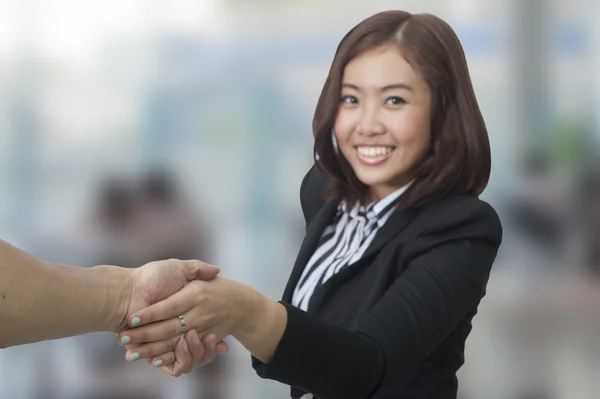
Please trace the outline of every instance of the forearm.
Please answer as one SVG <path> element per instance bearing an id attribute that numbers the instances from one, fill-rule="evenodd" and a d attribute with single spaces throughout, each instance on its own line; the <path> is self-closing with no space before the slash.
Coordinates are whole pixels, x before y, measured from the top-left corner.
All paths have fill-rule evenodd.
<path id="1" fill-rule="evenodd" d="M 55 264 L 33 257 L 0 240 L 0 347 L 4 347 L 101 331 L 114 331 L 119 326 L 126 311 L 127 303 L 132 287 L 130 270 L 111 266 L 98 266 L 91 268 L 84 268 Z"/>

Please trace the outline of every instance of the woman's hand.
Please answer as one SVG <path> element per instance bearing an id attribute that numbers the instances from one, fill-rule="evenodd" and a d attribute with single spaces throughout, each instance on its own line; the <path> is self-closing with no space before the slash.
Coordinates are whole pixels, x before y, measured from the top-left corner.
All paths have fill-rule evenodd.
<path id="1" fill-rule="evenodd" d="M 137 317 L 139 327 L 119 333 L 119 341 L 128 348 L 126 356 L 129 361 L 144 359 L 154 366 L 167 367 L 167 373 L 172 375 L 182 372 L 189 372 L 188 368 L 208 363 L 214 359 L 215 353 L 221 353 L 226 350 L 221 342 L 224 337 L 234 334 L 238 327 L 253 314 L 256 307 L 252 305 L 257 292 L 249 287 L 228 279 L 217 277 L 209 282 L 195 281 L 188 283 L 182 290 L 168 298 L 131 315 L 130 319 Z M 181 322 L 176 316 L 184 316 L 188 330 L 193 329 L 198 332 L 187 331 L 185 340 L 180 339 Z"/>
<path id="2" fill-rule="evenodd" d="M 197 367 L 212 363 L 218 354 L 229 354 L 229 347 L 225 341 L 217 341 L 216 335 L 212 334 L 208 334 L 202 339 L 199 335 L 196 330 L 190 330 L 184 336 L 180 336 L 175 345 L 173 350 L 169 352 L 151 359 L 143 359 L 146 363 L 157 368 L 167 375 L 174 376 L 178 376 L 192 372 Z M 128 352 L 128 356 L 136 350 L 133 345 Z"/>
<path id="3" fill-rule="evenodd" d="M 118 332 L 128 328 L 127 317 L 130 314 L 167 298 L 181 289 L 191 280 L 210 280 L 217 276 L 220 270 L 218 267 L 196 260 L 184 260 L 170 259 L 168 260 L 150 262 L 138 268 L 131 269 L 133 280 L 133 287 L 131 297 L 128 302 L 128 308 L 122 314 L 120 324 L 115 331 Z"/>

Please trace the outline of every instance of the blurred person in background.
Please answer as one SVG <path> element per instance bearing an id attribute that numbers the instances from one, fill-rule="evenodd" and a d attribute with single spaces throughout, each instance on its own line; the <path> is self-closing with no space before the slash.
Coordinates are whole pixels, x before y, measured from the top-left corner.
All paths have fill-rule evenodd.
<path id="1" fill-rule="evenodd" d="M 207 246 L 202 242 L 198 224 L 194 214 L 178 189 L 174 177 L 165 170 L 155 168 L 138 179 L 130 177 L 107 175 L 99 186 L 91 217 L 86 219 L 84 227 L 86 239 L 93 242 L 85 244 L 91 254 L 92 264 L 114 264 L 129 268 L 133 268 L 157 259 L 211 259 Z M 76 340 L 78 346 L 96 354 L 85 362 L 89 374 L 95 377 L 86 388 L 85 395 L 87 399 L 108 395 L 113 398 L 143 398 L 160 397 L 161 392 L 152 392 L 153 388 L 138 384 L 132 384 L 131 375 L 125 372 L 126 362 L 123 362 L 123 349 L 114 345 L 114 337 L 102 334 L 90 334 Z M 201 384 L 206 389 L 219 390 L 221 379 L 215 378 Z M 225 359 L 221 358 L 207 369 L 221 370 Z M 108 380 L 111 384 L 101 383 Z"/>
<path id="2" fill-rule="evenodd" d="M 196 213 L 178 185 L 176 178 L 166 170 L 155 168 L 143 175 L 136 191 L 136 201 L 140 215 L 140 231 L 146 240 L 147 255 L 152 259 L 181 258 L 194 258 L 211 259 L 212 255 L 207 240 L 208 233 L 202 233 L 201 223 Z"/>
<path id="3" fill-rule="evenodd" d="M 154 259 L 166 259 L 170 258 L 152 258 L 146 256 L 146 247 L 140 224 L 141 220 L 135 190 L 131 183 L 124 178 L 108 177 L 100 187 L 97 202 L 97 208 L 94 213 L 91 225 L 93 239 L 97 246 L 95 263 L 110 264 L 116 264 L 126 267 L 134 267 Z"/>
<path id="4" fill-rule="evenodd" d="M 169 375 L 180 375 L 215 358 L 204 351 L 229 334 L 235 338 L 252 354 L 252 363 L 259 376 L 290 385 L 293 399 L 309 394 L 316 398 L 457 398 L 457 372 L 464 362 L 464 350 L 479 303 L 485 295 L 490 272 L 502 239 L 502 225 L 493 207 L 478 198 L 487 185 L 492 165 L 488 135 L 474 92 L 462 46 L 449 24 L 432 15 L 390 11 L 373 15 L 351 30 L 341 41 L 317 105 L 313 122 L 315 166 L 305 175 L 300 188 L 301 206 L 308 229 L 281 301 L 274 301 L 248 286 L 220 277 L 208 282 L 192 282 L 168 299 L 129 315 L 141 324 L 118 335 L 129 342 L 127 360 L 145 359 Z M 184 368 L 172 348 L 173 337 L 183 332 L 193 361 Z M 185 334 L 186 325 L 199 331 Z"/>

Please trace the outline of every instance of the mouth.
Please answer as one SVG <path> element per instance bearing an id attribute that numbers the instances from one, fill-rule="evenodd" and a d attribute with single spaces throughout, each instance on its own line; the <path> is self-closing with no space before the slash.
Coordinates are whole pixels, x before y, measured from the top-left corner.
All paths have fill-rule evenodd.
<path id="1" fill-rule="evenodd" d="M 389 146 L 356 146 L 356 151 L 357 157 L 360 162 L 366 165 L 370 165 L 371 166 L 380 164 L 388 160 L 393 154 L 395 147 Z"/>

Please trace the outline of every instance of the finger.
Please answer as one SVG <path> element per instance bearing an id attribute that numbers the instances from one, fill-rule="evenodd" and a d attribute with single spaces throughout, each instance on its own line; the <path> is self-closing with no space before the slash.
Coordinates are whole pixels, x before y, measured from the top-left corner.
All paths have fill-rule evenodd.
<path id="1" fill-rule="evenodd" d="M 173 371 L 177 376 L 187 372 L 193 368 L 193 359 L 188 345 L 186 339 L 181 338 L 179 341 L 175 349 L 175 361 L 173 365 Z"/>
<path id="2" fill-rule="evenodd" d="M 186 274 L 187 281 L 198 279 L 207 281 L 212 279 L 218 275 L 221 269 L 217 266 L 213 265 L 197 260 L 186 260 L 184 265 Z"/>
<path id="3" fill-rule="evenodd" d="M 129 345 L 126 355 L 126 359 L 131 362 L 138 360 L 150 359 L 154 357 L 174 350 L 177 342 L 179 340 L 179 336 L 175 336 L 165 340 L 147 343 L 139 345 Z"/>
<path id="4" fill-rule="evenodd" d="M 178 336 L 181 330 L 181 324 L 178 318 L 173 318 L 171 319 L 157 322 L 121 332 L 118 337 L 118 341 L 122 346 L 124 342 L 129 346 L 134 345 L 138 345 L 160 341 L 166 340 Z"/>
<path id="5" fill-rule="evenodd" d="M 177 377 L 183 374 L 186 369 L 192 364 L 192 358 L 188 347 L 185 339 L 179 339 L 176 345 L 174 353 L 175 355 L 175 360 L 172 364 L 165 366 L 158 367 L 160 370 L 169 375 Z"/>
<path id="6" fill-rule="evenodd" d="M 216 336 L 214 333 L 210 333 L 203 337 L 202 342 L 204 346 L 212 351 L 216 350 Z"/>
<path id="7" fill-rule="evenodd" d="M 193 368 L 199 364 L 204 357 L 206 352 L 206 348 L 202 344 L 199 336 L 196 330 L 192 329 L 185 334 L 185 340 L 187 341 L 187 345 L 190 351 L 192 358 L 192 363 L 190 367 Z"/>
<path id="8" fill-rule="evenodd" d="M 169 351 L 171 352 L 164 353 L 158 356 L 156 356 L 151 359 L 149 359 L 148 363 L 152 366 L 156 368 L 160 368 L 170 366 L 174 364 L 176 360 L 174 351 Z"/>
<path id="9" fill-rule="evenodd" d="M 206 354 L 202 362 L 202 366 L 203 365 L 210 363 L 216 358 L 216 350 L 217 338 L 215 334 L 211 333 L 202 338 L 202 343 L 205 349 Z"/>
<path id="10" fill-rule="evenodd" d="M 216 350 L 217 354 L 222 354 L 224 355 L 229 353 L 229 348 L 228 344 L 224 341 L 220 341 L 217 345 Z"/>
<path id="11" fill-rule="evenodd" d="M 177 317 L 196 305 L 195 300 L 198 287 L 193 284 L 186 284 L 182 289 L 169 297 L 161 301 L 140 310 L 130 315 L 127 321 L 131 327 L 138 327 L 155 322 L 169 319 Z M 137 320 L 133 324 L 133 319 Z"/>

